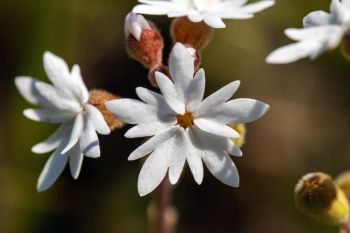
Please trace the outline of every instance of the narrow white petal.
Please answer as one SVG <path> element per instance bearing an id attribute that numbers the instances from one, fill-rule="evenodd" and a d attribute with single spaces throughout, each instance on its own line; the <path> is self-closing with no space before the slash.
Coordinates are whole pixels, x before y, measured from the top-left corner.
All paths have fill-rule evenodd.
<path id="1" fill-rule="evenodd" d="M 28 118 L 32 120 L 37 121 L 52 123 L 60 123 L 68 121 L 76 116 L 72 113 L 71 112 L 57 111 L 46 109 L 27 109 L 23 111 L 23 114 Z"/>
<path id="2" fill-rule="evenodd" d="M 163 96 L 157 93 L 142 87 L 137 87 L 136 90 L 136 92 L 138 96 L 142 101 L 151 106 L 158 109 L 160 115 L 169 115 L 174 113 L 173 111 L 166 102 Z"/>
<path id="3" fill-rule="evenodd" d="M 163 180 L 167 172 L 168 168 L 169 161 L 168 154 L 164 151 L 163 147 L 160 147 L 152 153 L 147 159 L 143 165 L 140 172 L 137 183 L 139 195 L 144 196 L 148 194 L 154 190 Z"/>
<path id="4" fill-rule="evenodd" d="M 69 140 L 64 148 L 61 153 L 62 154 L 64 154 L 70 150 L 78 141 L 81 134 L 83 130 L 84 124 L 84 118 L 82 114 L 78 114 L 75 119 L 74 122 L 74 124 L 70 135 Z"/>
<path id="5" fill-rule="evenodd" d="M 209 133 L 223 137 L 234 138 L 239 138 L 239 134 L 232 128 L 224 124 L 209 120 L 201 118 L 200 119 L 196 119 L 194 120 L 194 124 L 204 131 Z"/>
<path id="6" fill-rule="evenodd" d="M 203 101 L 198 108 L 195 113 L 196 117 L 200 117 L 203 114 L 210 112 L 211 108 L 212 108 L 225 102 L 231 98 L 237 90 L 240 84 L 240 81 L 234 81 L 215 92 L 205 99 Z"/>
<path id="7" fill-rule="evenodd" d="M 41 105 L 42 101 L 42 99 L 37 90 L 34 83 L 39 82 L 39 81 L 30 77 L 27 77 L 23 76 L 21 77 L 16 77 L 15 80 L 15 84 L 18 90 L 23 97 L 30 103 L 36 105 Z"/>
<path id="8" fill-rule="evenodd" d="M 155 75 L 157 83 L 164 97 L 170 108 L 174 111 L 179 114 L 185 114 L 185 101 L 183 96 L 179 96 L 176 90 L 174 85 L 169 78 L 165 75 L 157 71 Z"/>
<path id="9" fill-rule="evenodd" d="M 205 73 L 203 69 L 200 69 L 196 74 L 194 78 L 192 79 L 187 92 L 186 99 L 187 104 L 186 105 L 188 111 L 191 112 L 195 112 L 195 111 L 201 103 L 203 99 L 205 88 Z"/>
<path id="10" fill-rule="evenodd" d="M 176 184 L 180 177 L 184 167 L 186 160 L 186 158 L 191 151 L 189 150 L 190 146 L 190 140 L 188 136 L 188 133 L 182 128 L 180 128 L 175 135 L 175 136 L 165 143 L 168 148 L 166 152 L 164 153 L 168 153 L 169 159 L 169 180 L 172 185 Z"/>
<path id="11" fill-rule="evenodd" d="M 64 155 L 61 155 L 57 149 L 50 157 L 47 161 L 39 177 L 37 185 L 37 190 L 40 192 L 44 191 L 50 187 L 57 179 L 59 176 L 63 171 L 67 163 L 68 159 L 68 157 Z"/>
<path id="12" fill-rule="evenodd" d="M 193 78 L 194 72 L 194 62 L 193 58 L 189 52 L 184 45 L 180 43 L 176 43 L 173 48 L 170 55 L 169 62 L 169 69 L 176 91 L 179 95 L 184 97 L 186 96 L 188 87 L 190 83 Z M 165 94 L 162 91 L 163 95 Z"/>
<path id="13" fill-rule="evenodd" d="M 57 87 L 61 89 L 64 89 L 69 88 L 71 80 L 69 80 L 70 76 L 69 70 L 67 65 L 65 61 L 61 58 L 57 56 L 52 53 L 47 51 L 48 52 L 45 52 L 43 57 L 44 63 L 44 68 L 50 81 Z"/>
<path id="14" fill-rule="evenodd" d="M 80 65 L 75 65 L 72 67 L 71 74 L 71 78 L 74 83 L 75 87 L 76 88 L 71 88 L 77 98 L 80 102 L 82 104 L 86 103 L 88 101 L 89 97 L 89 92 L 84 82 L 81 74 L 81 70 L 79 66 Z"/>
<path id="15" fill-rule="evenodd" d="M 224 124 L 229 125 L 231 124 L 246 123 L 252 122 L 261 117 L 269 110 L 270 106 L 258 100 L 243 98 L 235 99 L 218 106 L 211 111 L 204 115 L 203 118 Z"/>
<path id="16" fill-rule="evenodd" d="M 249 13 L 256 13 L 265 10 L 265 9 L 270 7 L 274 5 L 275 3 L 275 1 L 269 0 L 263 0 L 258 2 L 249 4 L 244 7 L 243 6 L 243 10 Z"/>
<path id="17" fill-rule="evenodd" d="M 83 161 L 83 157 L 84 157 L 78 145 L 75 145 L 67 154 L 67 155 L 69 158 L 69 165 L 71 174 L 74 179 L 77 179 L 79 176 L 81 169 Z"/>
<path id="18" fill-rule="evenodd" d="M 133 127 L 126 132 L 124 136 L 128 138 L 132 138 L 147 137 L 155 135 L 164 130 L 170 128 L 176 124 L 176 120 L 174 116 L 174 119 L 170 119 L 172 120 L 166 122 L 162 122 L 158 121 L 154 122 L 140 124 Z"/>
<path id="19" fill-rule="evenodd" d="M 243 155 L 243 154 L 239 147 L 236 146 L 231 140 L 232 139 L 227 139 L 228 141 L 228 147 L 226 151 L 228 154 L 233 155 L 238 157 L 242 157 Z"/>
<path id="20" fill-rule="evenodd" d="M 224 22 L 223 22 L 221 18 L 214 15 L 210 15 L 212 16 L 208 16 L 204 18 L 204 22 L 211 27 L 216 28 L 225 28 L 226 26 Z"/>
<path id="21" fill-rule="evenodd" d="M 141 14 L 158 15 L 164 15 L 168 13 L 169 11 L 169 10 L 161 6 L 152 6 L 141 4 L 140 5 L 136 5 L 133 9 L 132 12 Z"/>
<path id="22" fill-rule="evenodd" d="M 305 28 L 318 26 L 330 24 L 330 14 L 324 11 L 315 11 L 308 14 L 308 15 L 304 17 L 303 22 L 304 29 Z"/>
<path id="23" fill-rule="evenodd" d="M 238 172 L 236 167 L 232 161 L 228 156 L 225 151 L 227 150 L 228 146 L 228 141 L 221 137 L 209 134 L 199 130 L 198 128 L 194 127 L 192 132 L 194 136 L 197 141 L 196 145 L 202 149 L 201 157 L 209 170 L 215 177 L 225 184 L 235 187 L 239 187 L 239 177 Z"/>
<path id="24" fill-rule="evenodd" d="M 124 98 L 126 99 L 118 99 L 109 101 L 105 103 L 107 109 L 113 114 L 119 118 L 123 121 L 130 124 L 138 124 L 156 121 L 158 120 L 157 112 L 155 111 L 159 110 L 154 108 L 138 100 L 130 99 Z"/>
<path id="25" fill-rule="evenodd" d="M 78 102 L 64 91 L 58 89 L 51 85 L 44 83 L 40 82 L 36 82 L 35 85 L 37 89 L 41 96 L 47 100 L 53 107 L 58 109 L 71 111 L 74 112 L 79 112 L 82 108 L 79 102 Z"/>
<path id="26" fill-rule="evenodd" d="M 92 105 L 88 104 L 86 104 L 85 107 L 85 109 L 87 112 L 88 119 L 91 123 L 94 129 L 99 133 L 103 135 L 107 135 L 111 133 L 111 131 L 102 114 L 97 108 Z"/>
<path id="27" fill-rule="evenodd" d="M 178 127 L 172 127 L 170 129 L 158 134 L 151 138 L 132 152 L 129 156 L 128 160 L 130 161 L 132 160 L 136 160 L 143 157 L 148 154 L 155 150 L 156 147 L 161 145 L 164 142 L 171 138 L 175 133 L 178 129 Z"/>
<path id="28" fill-rule="evenodd" d="M 39 143 L 32 147 L 32 151 L 33 153 L 42 154 L 47 153 L 57 148 L 63 139 L 63 137 L 68 136 L 70 132 L 71 123 L 70 122 L 60 126 L 51 136 L 44 141 Z"/>
<path id="29" fill-rule="evenodd" d="M 201 158 L 195 154 L 193 155 L 188 155 L 187 157 L 187 161 L 192 174 L 197 184 L 201 184 L 203 180 L 204 174 L 203 164 Z"/>
<path id="30" fill-rule="evenodd" d="M 79 141 L 80 149 L 85 156 L 93 158 L 97 158 L 100 157 L 101 152 L 100 151 L 100 147 L 99 140 L 97 134 L 90 121 L 85 119 L 84 123 L 84 127 L 82 132 L 79 138 Z"/>

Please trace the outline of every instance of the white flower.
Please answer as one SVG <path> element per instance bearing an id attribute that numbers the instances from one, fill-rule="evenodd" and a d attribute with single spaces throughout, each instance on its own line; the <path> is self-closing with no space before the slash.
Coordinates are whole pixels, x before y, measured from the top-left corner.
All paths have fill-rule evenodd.
<path id="1" fill-rule="evenodd" d="M 130 34 L 132 35 L 139 41 L 140 41 L 142 32 L 142 29 L 151 29 L 151 27 L 148 23 L 146 19 L 141 15 L 138 15 L 134 13 L 130 13 L 126 16 L 124 30 L 125 28 L 125 33 L 126 39 Z"/>
<path id="2" fill-rule="evenodd" d="M 136 125 L 124 135 L 129 138 L 154 136 L 130 154 L 129 160 L 135 160 L 150 154 L 143 166 L 139 175 L 138 184 L 138 191 L 141 196 L 147 195 L 159 185 L 169 169 L 169 179 L 172 184 L 176 184 L 187 161 L 196 182 L 201 185 L 203 178 L 203 169 L 202 160 L 213 175 L 225 184 L 236 187 L 240 184 L 237 170 L 233 162 L 228 155 L 242 156 L 241 150 L 229 139 L 239 137 L 238 133 L 228 125 L 233 124 L 251 122 L 262 116 L 270 107 L 266 104 L 253 99 L 237 99 L 228 101 L 239 87 L 240 81 L 232 82 L 203 100 L 205 85 L 205 77 L 204 70 L 200 69 L 194 76 L 194 64 L 193 59 L 186 48 L 182 44 L 177 43 L 170 55 L 169 66 L 170 72 L 173 82 L 165 75 L 161 73 L 156 73 L 156 80 L 163 95 L 158 94 L 147 89 L 139 87 L 135 90 L 142 101 L 131 99 L 123 99 L 113 100 L 106 103 L 107 109 L 125 122 Z"/>
<path id="3" fill-rule="evenodd" d="M 133 12 L 142 14 L 161 15 L 166 15 L 169 17 L 175 17 L 186 16 L 193 22 L 199 22 L 203 21 L 208 25 L 214 28 L 224 28 L 225 25 L 222 19 L 243 19 L 252 18 L 254 14 L 274 5 L 275 1 L 273 0 L 266 0 L 246 5 L 247 0 L 139 0 L 140 4 L 134 7 Z"/>
<path id="4" fill-rule="evenodd" d="M 298 42 L 278 48 L 269 55 L 266 59 L 267 63 L 283 64 L 293 62 L 303 58 L 309 57 L 311 59 L 315 59 L 328 49 L 333 49 L 339 45 L 344 34 L 350 27 L 350 0 L 333 0 L 330 9 L 330 13 L 322 11 L 314 11 L 307 15 L 303 20 L 304 29 L 299 29 L 291 28 L 285 30 L 285 34 L 290 38 Z"/>
<path id="5" fill-rule="evenodd" d="M 69 162 L 70 171 L 74 179 L 78 178 L 81 168 L 84 154 L 86 157 L 96 158 L 100 156 L 100 150 L 98 137 L 95 131 L 105 135 L 111 132 L 101 113 L 98 109 L 88 103 L 89 95 L 88 91 L 82 79 L 80 69 L 78 65 L 74 65 L 70 72 L 64 60 L 47 51 L 44 55 L 44 67 L 48 77 L 53 85 L 51 85 L 30 77 L 16 77 L 15 83 L 20 93 L 26 100 L 32 104 L 41 106 L 38 108 L 24 110 L 24 115 L 31 120 L 52 123 L 57 123 L 61 124 L 57 131 L 51 135 L 48 139 L 34 146 L 31 151 L 39 154 L 46 153 L 54 150 L 44 167 L 38 180 L 37 187 L 38 191 L 43 191 L 50 187 L 57 179 L 64 169 L 67 163 Z"/>

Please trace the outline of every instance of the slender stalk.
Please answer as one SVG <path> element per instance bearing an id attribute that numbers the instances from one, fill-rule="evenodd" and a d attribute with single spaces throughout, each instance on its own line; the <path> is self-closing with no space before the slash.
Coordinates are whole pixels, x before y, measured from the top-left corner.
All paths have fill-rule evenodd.
<path id="1" fill-rule="evenodd" d="M 175 233 L 175 225 L 177 217 L 176 216 L 176 212 L 172 206 L 172 194 L 173 188 L 166 177 L 161 184 L 160 184 L 155 193 L 154 208 L 154 224 L 153 229 L 154 233 Z"/>

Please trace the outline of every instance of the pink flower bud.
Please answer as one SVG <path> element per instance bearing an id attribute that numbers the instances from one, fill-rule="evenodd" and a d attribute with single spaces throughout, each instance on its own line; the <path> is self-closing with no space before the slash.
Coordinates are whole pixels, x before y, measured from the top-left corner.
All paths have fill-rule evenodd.
<path id="1" fill-rule="evenodd" d="M 146 67 L 150 69 L 162 63 L 162 51 L 164 46 L 163 39 L 160 33 L 156 27 L 152 22 L 146 20 L 142 15 L 138 15 L 134 13 L 129 13 L 125 20 L 125 26 L 126 46 L 129 56 L 133 58 L 141 63 Z"/>

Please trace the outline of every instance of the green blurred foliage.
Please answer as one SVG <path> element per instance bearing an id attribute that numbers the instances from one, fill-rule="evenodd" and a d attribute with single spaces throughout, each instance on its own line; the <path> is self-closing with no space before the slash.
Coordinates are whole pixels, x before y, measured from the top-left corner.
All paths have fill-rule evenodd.
<path id="1" fill-rule="evenodd" d="M 313 10 L 328 10 L 329 1 L 284 0 L 250 20 L 242 21 L 227 21 L 227 29 L 216 30 L 212 43 L 203 51 L 203 64 L 207 77 L 207 94 L 233 80 L 240 79 L 242 83 L 236 97 L 249 97 L 265 101 L 271 105 L 271 110 L 264 118 L 248 126 L 248 135 L 243 158 L 233 158 L 241 173 L 241 188 L 233 189 L 221 184 L 206 171 L 204 185 L 197 186 L 187 168 L 174 192 L 175 202 L 180 214 L 178 232 L 185 233 L 225 233 L 229 232 L 254 233 L 337 232 L 336 228 L 319 226 L 296 211 L 293 201 L 293 190 L 297 179 L 307 172 L 320 170 L 335 175 L 350 168 L 349 117 L 350 92 L 349 65 L 337 50 L 327 53 L 315 61 L 304 60 L 293 64 L 279 66 L 266 64 L 263 59 L 273 49 L 290 42 L 282 33 L 286 27 L 301 27 L 302 17 Z M 26 0 L 1 0 L 0 5 L 0 89 L 3 109 L 0 115 L 0 233 L 82 232 L 91 233 L 102 232 L 138 233 L 149 232 L 146 211 L 152 196 L 141 198 L 137 195 L 136 184 L 140 163 L 126 161 L 127 155 L 143 141 L 122 138 L 126 128 L 101 139 L 103 153 L 101 159 L 86 159 L 79 179 L 74 181 L 66 171 L 51 189 L 43 193 L 36 193 L 36 180 L 48 156 L 30 153 L 31 146 L 47 137 L 56 126 L 37 123 L 24 118 L 20 111 L 30 106 L 19 95 L 13 84 L 13 78 L 18 75 L 29 75 L 47 81 L 42 66 L 42 53 L 49 50 L 65 58 L 70 65 L 77 63 L 81 65 L 84 78 L 90 88 L 103 88 L 125 97 L 135 97 L 134 89 L 138 86 L 150 87 L 146 80 L 147 70 L 126 56 L 123 38 L 124 34 L 123 23 L 124 17 L 137 2 L 128 0 Z M 166 50 L 170 49 L 168 30 L 170 20 L 163 16 L 149 17 L 159 26 L 168 44 Z"/>

